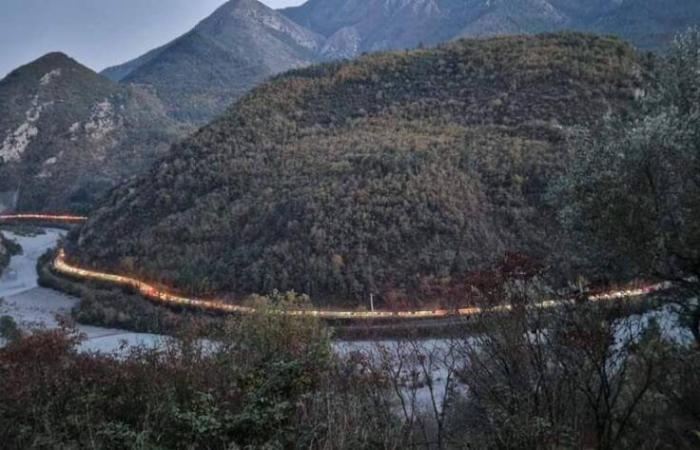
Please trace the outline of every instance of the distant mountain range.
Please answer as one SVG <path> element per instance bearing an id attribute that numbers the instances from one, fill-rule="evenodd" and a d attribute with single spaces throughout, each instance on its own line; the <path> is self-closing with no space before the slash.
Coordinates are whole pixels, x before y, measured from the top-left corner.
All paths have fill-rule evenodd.
<path id="1" fill-rule="evenodd" d="M 273 75 L 320 61 L 356 57 L 359 53 L 432 45 L 457 38 L 554 31 L 568 28 L 618 35 L 645 49 L 662 49 L 676 32 L 690 25 L 700 23 L 700 2 L 696 0 L 310 0 L 301 6 L 276 11 L 255 0 L 231 0 L 183 36 L 130 62 L 106 70 L 102 73 L 113 80 L 152 85 L 174 119 L 205 123 L 223 111 L 252 87 Z"/>
<path id="2" fill-rule="evenodd" d="M 127 177 L 145 169 L 181 134 L 174 121 L 168 117 L 161 101 L 147 87 L 119 84 L 107 79 L 60 53 L 51 53 L 12 72 L 0 82 L 0 210 L 10 208 L 29 210 L 87 210 L 102 193 Z"/>
<path id="3" fill-rule="evenodd" d="M 693 0 L 310 0 L 301 6 L 286 9 L 281 12 L 296 22 L 326 37 L 322 53 L 328 57 L 355 56 L 357 52 L 416 47 L 420 44 L 430 45 L 459 37 L 471 37 L 554 31 L 565 28 L 614 34 L 629 40 L 641 48 L 656 49 L 666 45 L 674 33 L 700 21 L 700 2 Z"/>

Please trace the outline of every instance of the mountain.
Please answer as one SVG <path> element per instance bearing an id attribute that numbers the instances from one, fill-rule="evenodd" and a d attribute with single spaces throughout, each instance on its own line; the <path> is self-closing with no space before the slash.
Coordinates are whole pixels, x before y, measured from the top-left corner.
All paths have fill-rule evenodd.
<path id="1" fill-rule="evenodd" d="M 323 41 L 322 37 L 296 24 L 278 12 L 271 9 L 256 0 L 231 0 L 183 36 L 135 60 L 113 68 L 106 69 L 103 73 L 114 80 L 152 86 L 165 104 L 170 115 L 179 120 L 201 123 L 207 121 L 221 112 L 253 86 L 274 75 L 289 69 L 307 65 L 316 59 L 316 55 Z"/>
<path id="2" fill-rule="evenodd" d="M 559 230 L 543 198 L 546 184 L 568 164 L 570 133 L 582 127 L 595 128 L 605 114 L 623 111 L 631 105 L 643 72 L 631 47 L 615 38 L 568 33 L 456 41 L 433 49 L 368 55 L 352 61 L 329 63 L 289 72 L 253 90 L 220 118 L 172 148 L 168 156 L 148 172 L 115 190 L 81 230 L 71 236 L 68 252 L 84 264 L 162 281 L 188 292 L 242 296 L 278 289 L 309 293 L 318 304 L 363 303 L 370 292 L 377 294 L 377 303 L 391 304 L 405 298 L 429 300 L 440 289 L 512 250 L 538 257 L 548 253 Z"/>
<path id="3" fill-rule="evenodd" d="M 623 0 L 617 2 L 621 4 L 608 14 L 596 16 L 593 21 L 587 22 L 587 29 L 597 32 L 618 34 L 631 41 L 641 48 L 653 50 L 663 47 L 672 40 L 677 32 L 683 31 L 692 26 L 700 26 L 700 1 L 694 0 Z"/>
<path id="4" fill-rule="evenodd" d="M 117 183 L 144 169 L 168 148 L 180 133 L 173 121 L 168 118 L 161 103 L 148 88 L 118 84 L 99 75 L 61 53 L 51 53 L 12 72 L 0 82 L 0 209 L 70 211 L 84 211 L 92 205 L 98 196 Z"/>
<path id="5" fill-rule="evenodd" d="M 250 89 L 275 74 L 321 61 L 352 58 L 366 52 L 429 46 L 463 37 L 478 37 L 575 29 L 610 34 L 618 34 L 644 49 L 660 49 L 669 43 L 674 33 L 700 21 L 700 2 L 692 0 L 310 0 L 300 6 L 274 11 L 256 0 L 231 0 L 183 36 L 124 64 L 107 69 L 102 73 L 113 80 L 152 86 L 165 104 L 170 116 L 180 121 L 202 124 L 216 117 Z"/>
<path id="6" fill-rule="evenodd" d="M 458 37 L 471 37 L 540 32 L 567 29 L 586 30 L 618 35 L 630 40 L 641 48 L 658 49 L 668 44 L 673 34 L 691 25 L 700 23 L 700 3 L 695 0 L 310 0 L 301 6 L 284 9 L 282 12 L 297 23 L 321 34 L 327 39 L 321 52 L 328 57 L 351 57 L 362 52 L 415 47 L 421 44 L 431 45 Z"/>

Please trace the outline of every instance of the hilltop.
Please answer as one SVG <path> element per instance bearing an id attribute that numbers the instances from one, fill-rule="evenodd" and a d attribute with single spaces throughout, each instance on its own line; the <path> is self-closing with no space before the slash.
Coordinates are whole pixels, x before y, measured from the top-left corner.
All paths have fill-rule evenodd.
<path id="1" fill-rule="evenodd" d="M 569 33 L 458 41 L 433 49 L 370 55 L 351 62 L 325 64 L 287 73 L 252 91 L 222 117 L 173 148 L 167 159 L 144 175 L 114 191 L 79 234 L 73 236 L 70 252 L 85 263 L 162 281 L 189 292 L 243 295 L 291 289 L 310 294 L 317 303 L 363 302 L 369 292 L 377 293 L 385 303 L 435 296 L 431 289 L 443 287 L 513 250 L 535 256 L 546 254 L 557 236 L 556 224 L 542 199 L 545 186 L 569 161 L 568 135 L 579 127 L 595 127 L 605 113 L 623 111 L 631 105 L 642 71 L 631 47 L 617 39 Z"/>
<path id="2" fill-rule="evenodd" d="M 160 100 L 146 87 L 120 85 L 103 77 L 61 53 L 51 53 L 15 70 L 0 82 L 0 197 L 3 201 L 0 208 L 39 211 L 86 211 L 100 195 L 117 183 L 146 168 L 156 157 L 162 154 L 181 133 L 167 116 Z"/>

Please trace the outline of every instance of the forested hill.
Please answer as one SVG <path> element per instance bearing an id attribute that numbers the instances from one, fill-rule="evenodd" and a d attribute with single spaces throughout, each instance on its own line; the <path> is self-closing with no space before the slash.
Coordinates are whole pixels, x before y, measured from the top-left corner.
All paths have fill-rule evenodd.
<path id="1" fill-rule="evenodd" d="M 569 161 L 567 138 L 576 128 L 596 126 L 604 115 L 629 108 L 644 73 L 631 47 L 616 38 L 564 33 L 457 41 L 432 49 L 373 54 L 354 61 L 316 66 L 284 74 L 252 91 L 218 120 L 173 148 L 169 157 L 149 173 L 116 190 L 82 230 L 72 236 L 69 252 L 84 263 L 159 280 L 199 294 L 226 293 L 241 295 L 291 289 L 310 294 L 317 304 L 362 303 L 370 291 L 389 307 L 405 300 L 427 301 L 471 271 L 502 257 L 506 251 L 518 251 L 537 257 L 549 251 L 559 232 L 543 198 L 545 186 Z"/>

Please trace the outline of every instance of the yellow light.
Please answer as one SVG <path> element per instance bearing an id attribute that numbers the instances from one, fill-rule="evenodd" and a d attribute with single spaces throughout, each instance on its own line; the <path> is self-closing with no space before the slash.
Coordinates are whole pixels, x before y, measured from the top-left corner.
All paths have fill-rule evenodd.
<path id="1" fill-rule="evenodd" d="M 20 213 L 18 214 L 0 214 L 0 220 L 40 220 L 52 222 L 83 222 L 87 220 L 87 217 L 83 216 L 59 214 L 59 215 L 50 214 L 28 213 Z"/>
<path id="2" fill-rule="evenodd" d="M 188 298 L 161 290 L 143 281 L 128 277 L 81 268 L 66 262 L 66 255 L 64 250 L 60 248 L 53 264 L 54 268 L 61 273 L 87 279 L 111 282 L 117 284 L 134 287 L 143 295 L 152 300 L 163 304 L 182 305 L 221 312 L 250 314 L 258 312 L 255 308 L 225 303 L 219 299 Z M 305 316 L 320 317 L 328 319 L 371 319 L 396 317 L 403 318 L 438 318 L 452 315 L 459 316 L 472 316 L 482 314 L 486 312 L 501 312 L 513 310 L 513 306 L 509 304 L 503 304 L 484 309 L 477 307 L 460 308 L 454 311 L 448 310 L 384 311 L 344 311 L 322 310 L 285 310 L 275 311 L 281 314 L 292 316 Z M 639 289 L 615 291 L 590 297 L 594 301 L 609 300 L 639 296 L 655 291 L 670 287 L 668 282 Z M 546 300 L 533 305 L 537 308 L 546 309 L 556 307 L 572 300 Z"/>

